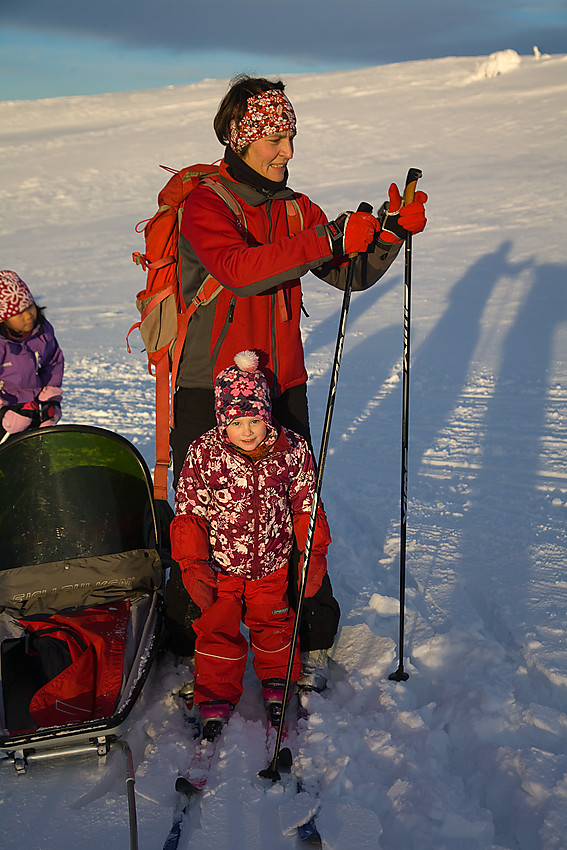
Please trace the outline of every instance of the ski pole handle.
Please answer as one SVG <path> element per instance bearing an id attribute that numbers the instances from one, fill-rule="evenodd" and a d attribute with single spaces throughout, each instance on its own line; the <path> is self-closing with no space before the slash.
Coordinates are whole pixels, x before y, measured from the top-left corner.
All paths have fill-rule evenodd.
<path id="1" fill-rule="evenodd" d="M 361 202 L 357 208 L 357 212 L 366 212 L 372 214 L 374 208 L 369 203 L 365 202 Z M 350 260 L 354 259 L 358 255 L 356 253 L 348 255 Z"/>
<path id="2" fill-rule="evenodd" d="M 410 168 L 407 174 L 403 201 L 404 205 L 411 203 L 414 199 L 417 180 L 422 177 L 422 171 L 417 168 Z"/>

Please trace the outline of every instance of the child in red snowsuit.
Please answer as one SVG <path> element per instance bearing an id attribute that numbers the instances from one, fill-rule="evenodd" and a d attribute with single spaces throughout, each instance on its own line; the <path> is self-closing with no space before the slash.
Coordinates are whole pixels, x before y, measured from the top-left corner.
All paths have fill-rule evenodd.
<path id="1" fill-rule="evenodd" d="M 288 565 L 295 535 L 300 549 L 304 548 L 314 492 L 315 478 L 313 459 L 305 439 L 272 421 L 269 386 L 253 351 L 236 354 L 235 363 L 220 373 L 215 382 L 215 409 L 218 425 L 191 443 L 180 477 L 175 498 L 176 515 L 171 526 L 172 555 L 180 565 L 185 586 L 203 613 L 193 625 L 197 636 L 195 652 L 195 700 L 200 708 L 205 738 L 218 733 L 242 694 L 242 683 L 249 647 L 239 628 L 242 620 L 248 628 L 255 672 L 262 683 L 265 702 L 281 708 L 294 619 L 287 597 Z M 331 539 L 324 512 L 320 506 L 314 536 L 306 593 L 316 593 L 326 572 L 326 552 Z M 293 683 L 302 675 L 297 646 L 292 671 Z"/>

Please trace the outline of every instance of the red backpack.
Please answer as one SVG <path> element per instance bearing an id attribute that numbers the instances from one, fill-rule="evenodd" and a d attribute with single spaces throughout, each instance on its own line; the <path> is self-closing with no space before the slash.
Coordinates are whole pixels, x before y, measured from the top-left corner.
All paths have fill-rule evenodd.
<path id="1" fill-rule="evenodd" d="M 210 303 L 218 294 L 223 285 L 209 275 L 205 280 L 189 306 L 185 306 L 181 293 L 181 283 L 178 265 L 178 244 L 181 219 L 185 202 L 192 190 L 202 182 L 211 188 L 223 199 L 247 231 L 245 213 L 237 199 L 217 178 L 220 173 L 219 162 L 211 165 L 198 164 L 176 171 L 161 165 L 173 174 L 158 196 L 158 209 L 152 218 L 139 222 L 134 230 L 139 233 L 143 231 L 145 239 L 145 253 L 134 252 L 131 258 L 147 272 L 146 288 L 136 295 L 136 305 L 141 315 L 140 321 L 131 326 L 126 338 L 127 347 L 130 352 L 128 337 L 132 330 L 139 328 L 148 358 L 148 370 L 156 379 L 156 459 L 154 473 L 154 498 L 167 502 L 167 473 L 169 466 L 169 428 L 174 426 L 173 401 L 179 364 L 190 319 L 199 306 Z M 289 232 L 293 235 L 303 230 L 303 218 L 299 204 L 293 199 L 286 202 Z"/>
<path id="2" fill-rule="evenodd" d="M 245 214 L 236 198 L 219 181 L 212 179 L 220 173 L 218 165 L 197 164 L 178 171 L 161 166 L 174 174 L 158 194 L 158 209 L 152 218 L 139 222 L 134 230 L 139 233 L 143 231 L 145 239 L 145 253 L 134 252 L 131 259 L 147 273 L 146 288 L 136 295 L 136 305 L 141 315 L 140 321 L 131 326 L 126 338 L 128 351 L 131 351 L 128 338 L 132 330 L 139 328 L 148 358 L 148 370 L 156 379 L 156 460 L 154 474 L 154 495 L 156 499 L 167 501 L 167 471 L 169 467 L 169 426 L 173 427 L 173 400 L 179 363 L 190 318 L 200 305 L 210 303 L 221 289 L 221 284 L 209 275 L 187 308 L 181 296 L 181 284 L 178 266 L 178 244 L 181 219 L 185 202 L 191 192 L 202 180 L 219 194 L 246 228 Z"/>

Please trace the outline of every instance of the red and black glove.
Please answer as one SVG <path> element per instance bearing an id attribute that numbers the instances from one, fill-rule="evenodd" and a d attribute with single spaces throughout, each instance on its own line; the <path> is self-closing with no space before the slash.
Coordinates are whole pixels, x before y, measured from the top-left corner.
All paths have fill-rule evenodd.
<path id="1" fill-rule="evenodd" d="M 60 387 L 46 386 L 39 392 L 38 400 L 41 405 L 41 420 L 40 427 L 54 426 L 61 419 L 61 403 L 62 391 Z"/>
<path id="2" fill-rule="evenodd" d="M 403 200 L 397 185 L 393 182 L 389 188 L 389 201 L 385 206 L 383 218 L 380 214 L 381 228 L 378 238 L 387 242 L 403 242 L 408 233 L 416 234 L 424 230 L 427 220 L 425 216 L 425 204 L 428 199 L 427 193 L 420 191 L 415 192 L 414 200 L 407 205 L 403 205 Z"/>
<path id="3" fill-rule="evenodd" d="M 39 424 L 39 404 L 36 399 L 21 405 L 8 406 L 3 409 L 1 424 L 5 431 L 10 434 L 16 434 L 21 432 L 30 427 L 37 427 Z"/>
<path id="4" fill-rule="evenodd" d="M 334 256 L 346 256 L 365 252 L 372 241 L 379 226 L 376 218 L 368 212 L 344 212 L 336 219 L 324 225 L 332 251 Z"/>
<path id="5" fill-rule="evenodd" d="M 217 582 L 216 575 L 206 561 L 184 559 L 178 562 L 181 570 L 183 583 L 188 593 L 199 608 L 204 611 L 211 607 L 216 598 L 216 594 Z"/>

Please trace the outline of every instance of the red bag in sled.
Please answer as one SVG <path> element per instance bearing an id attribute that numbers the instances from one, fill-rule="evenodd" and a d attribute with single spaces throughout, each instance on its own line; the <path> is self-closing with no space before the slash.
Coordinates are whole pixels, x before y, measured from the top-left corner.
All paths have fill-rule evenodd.
<path id="1" fill-rule="evenodd" d="M 40 728 L 82 722 L 111 716 L 116 706 L 122 683 L 124 653 L 129 614 L 129 601 L 124 601 L 111 605 L 85 609 L 69 615 L 55 614 L 43 620 L 20 620 L 31 638 L 30 646 L 40 656 L 46 676 L 55 675 L 34 693 L 29 705 L 29 715 Z M 61 659 L 67 657 L 69 664 L 60 672 Z"/>

